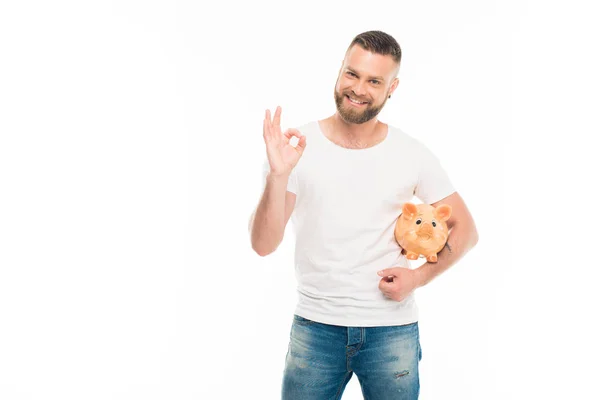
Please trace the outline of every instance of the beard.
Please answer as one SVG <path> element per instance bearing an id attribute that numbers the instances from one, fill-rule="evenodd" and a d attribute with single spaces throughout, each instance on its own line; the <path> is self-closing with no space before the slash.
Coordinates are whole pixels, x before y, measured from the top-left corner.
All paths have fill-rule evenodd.
<path id="1" fill-rule="evenodd" d="M 349 106 L 345 108 L 343 102 L 347 94 L 339 94 L 334 87 L 334 96 L 337 110 L 342 119 L 347 123 L 360 124 L 367 122 L 377 116 L 387 101 L 387 96 L 381 105 L 368 104 L 364 110 L 358 111 Z"/>

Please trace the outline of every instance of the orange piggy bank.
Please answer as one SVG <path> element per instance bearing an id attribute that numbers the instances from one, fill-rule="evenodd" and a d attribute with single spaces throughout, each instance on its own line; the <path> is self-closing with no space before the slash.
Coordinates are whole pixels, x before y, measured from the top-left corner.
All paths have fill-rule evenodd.
<path id="1" fill-rule="evenodd" d="M 448 205 L 441 205 L 434 207 L 428 204 L 422 204 L 416 205 L 409 202 L 403 205 L 401 216 L 397 220 L 394 233 L 396 241 L 406 251 L 406 259 L 415 260 L 421 255 L 425 257 L 428 262 L 437 262 L 437 253 L 443 249 L 448 237 L 448 230 L 446 222 L 451 216 L 452 208 Z"/>

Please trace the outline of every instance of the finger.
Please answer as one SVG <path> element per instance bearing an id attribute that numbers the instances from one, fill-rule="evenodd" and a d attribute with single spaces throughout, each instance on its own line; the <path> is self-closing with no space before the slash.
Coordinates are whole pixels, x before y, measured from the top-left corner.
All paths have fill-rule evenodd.
<path id="1" fill-rule="evenodd" d="M 272 131 L 271 126 L 272 128 L 271 119 L 271 110 L 268 110 L 267 108 L 267 128 L 268 128 L 267 130 L 272 137 Z"/>
<path id="2" fill-rule="evenodd" d="M 277 107 L 273 121 L 273 126 L 276 128 L 280 128 L 280 124 L 281 108 L 282 107 L 278 106 Z"/>
<path id="3" fill-rule="evenodd" d="M 298 143 L 296 147 L 296 149 L 300 150 L 302 153 L 306 147 L 306 136 L 301 136 Z"/>
<path id="4" fill-rule="evenodd" d="M 403 297 L 396 294 L 394 295 L 389 295 L 385 296 L 392 300 L 397 302 L 401 302 L 404 298 Z"/>
<path id="5" fill-rule="evenodd" d="M 271 127 L 272 132 L 275 137 L 280 138 L 282 134 L 281 129 L 281 107 L 277 106 Z"/>
<path id="6" fill-rule="evenodd" d="M 293 136 L 295 136 L 299 138 L 303 135 L 301 133 L 299 130 L 292 128 L 288 128 L 284 133 L 285 137 L 289 139 Z"/>
<path id="7" fill-rule="evenodd" d="M 299 139 L 297 144 L 296 145 L 296 149 L 300 151 L 302 153 L 306 146 L 306 136 L 302 135 L 302 134 L 299 130 L 292 128 L 288 128 L 283 134 L 289 142 L 293 136 L 294 136 L 298 138 Z"/>
<path id="8" fill-rule="evenodd" d="M 303 135 L 297 130 L 292 128 L 288 128 L 283 134 L 283 136 L 287 139 L 288 143 L 290 141 L 292 137 L 296 137 L 300 140 L 301 139 Z"/>
<path id="9" fill-rule="evenodd" d="M 379 288 L 382 292 L 387 293 L 391 292 L 394 288 L 393 284 L 382 279 L 379 284 Z"/>
<path id="10" fill-rule="evenodd" d="M 269 137 L 270 140 L 277 140 L 278 138 L 275 134 L 271 120 L 271 114 L 269 109 L 267 109 L 266 112 L 266 132 Z"/>
<path id="11" fill-rule="evenodd" d="M 265 114 L 265 118 L 263 122 L 263 136 L 265 139 L 266 140 L 270 140 L 271 138 L 271 137 L 268 120 L 268 110 Z"/>

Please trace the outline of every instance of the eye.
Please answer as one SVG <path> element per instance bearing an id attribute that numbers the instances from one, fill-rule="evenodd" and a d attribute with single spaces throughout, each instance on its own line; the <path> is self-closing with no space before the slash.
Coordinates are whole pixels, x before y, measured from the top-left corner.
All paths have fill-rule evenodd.
<path id="1" fill-rule="evenodd" d="M 420 217 L 419 219 L 416 220 L 416 224 L 418 225 L 421 224 L 422 221 Z"/>
<path id="2" fill-rule="evenodd" d="M 437 225 L 435 221 L 432 221 L 432 222 L 433 227 L 437 227 L 435 226 Z"/>
<path id="3" fill-rule="evenodd" d="M 353 77 L 357 76 L 355 74 L 349 71 L 345 74 L 352 76 Z"/>
<path id="4" fill-rule="evenodd" d="M 379 85 L 380 82 L 376 80 L 371 80 L 372 83 L 376 85 Z"/>

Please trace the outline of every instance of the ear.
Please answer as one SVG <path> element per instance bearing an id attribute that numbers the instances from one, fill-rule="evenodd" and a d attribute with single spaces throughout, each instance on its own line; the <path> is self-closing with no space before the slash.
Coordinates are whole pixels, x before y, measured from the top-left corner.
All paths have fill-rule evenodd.
<path id="1" fill-rule="evenodd" d="M 403 205 L 402 211 L 402 215 L 405 219 L 410 220 L 415 218 L 417 214 L 417 208 L 415 204 L 408 202 Z"/>
<path id="2" fill-rule="evenodd" d="M 393 93 L 396 89 L 399 83 L 399 79 L 397 78 L 395 78 L 392 83 L 392 84 L 390 88 L 389 95 L 393 94 Z"/>
<path id="3" fill-rule="evenodd" d="M 435 208 L 434 213 L 434 214 L 438 219 L 442 221 L 446 221 L 450 218 L 452 211 L 452 210 L 451 206 L 444 204 L 442 204 Z"/>

